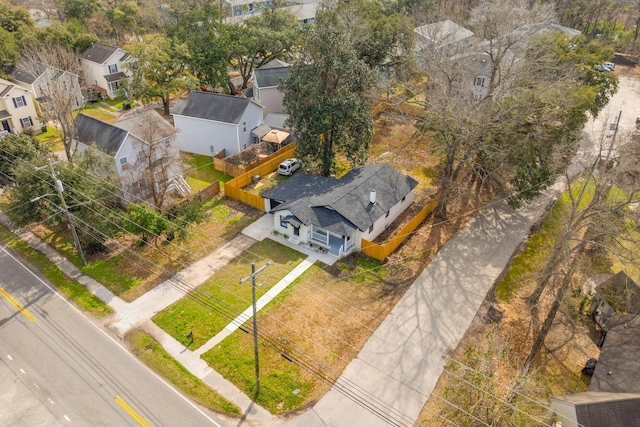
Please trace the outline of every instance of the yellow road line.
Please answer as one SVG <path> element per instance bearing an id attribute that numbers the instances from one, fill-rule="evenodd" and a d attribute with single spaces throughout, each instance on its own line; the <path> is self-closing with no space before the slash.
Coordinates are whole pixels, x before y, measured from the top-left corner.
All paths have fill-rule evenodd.
<path id="1" fill-rule="evenodd" d="M 144 427 L 151 427 L 151 424 L 148 422 L 139 414 L 127 403 L 119 396 L 116 396 L 114 400 L 120 406 L 137 422 Z"/>
<path id="2" fill-rule="evenodd" d="M 29 321 L 34 322 L 36 321 L 36 318 L 27 310 L 16 300 L 8 293 L 5 290 L 0 287 L 0 294 L 3 296 L 22 313 Z"/>

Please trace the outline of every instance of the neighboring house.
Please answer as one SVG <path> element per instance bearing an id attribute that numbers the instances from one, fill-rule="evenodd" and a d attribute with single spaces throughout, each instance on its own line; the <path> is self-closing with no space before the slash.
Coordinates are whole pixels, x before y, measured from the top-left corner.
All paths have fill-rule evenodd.
<path id="1" fill-rule="evenodd" d="M 109 98 L 117 98 L 119 89 L 126 88 L 127 82 L 131 74 L 126 65 L 131 58 L 127 52 L 121 49 L 100 43 L 92 43 L 92 45 L 81 54 L 81 66 L 85 82 L 88 86 L 101 93 L 106 93 Z"/>
<path id="2" fill-rule="evenodd" d="M 38 114 L 35 104 L 33 94 L 31 90 L 18 85 L 0 78 L 0 137 L 9 133 L 14 133 L 19 134 L 30 128 L 34 128 L 39 125 Z"/>
<path id="3" fill-rule="evenodd" d="M 32 91 L 33 96 L 38 103 L 49 100 L 55 100 L 57 94 L 64 95 L 65 98 L 71 100 L 71 106 L 73 110 L 81 109 L 84 104 L 78 75 L 73 73 L 37 62 L 23 60 L 10 73 L 12 80 L 22 86 Z"/>
<path id="4" fill-rule="evenodd" d="M 317 10 L 319 6 L 318 2 L 313 2 L 294 4 L 282 7 L 282 9 L 291 12 L 297 19 L 301 26 L 314 24 L 316 18 Z M 240 13 L 224 18 L 223 22 L 227 25 L 232 24 L 239 24 L 254 16 L 259 15 L 264 9 L 264 7 L 259 7 L 260 3 L 254 3 L 253 6 L 250 5 L 246 7 L 255 7 L 243 13 Z M 240 6 L 239 2 L 236 6 Z"/>
<path id="5" fill-rule="evenodd" d="M 285 80 L 289 75 L 289 65 L 279 60 L 274 60 L 255 70 L 254 75 L 253 96 L 256 101 L 264 107 L 264 115 L 275 113 L 284 113 L 283 98 L 284 95 L 278 88 L 280 81 Z"/>
<path id="6" fill-rule="evenodd" d="M 462 49 L 471 47 L 473 43 L 472 40 L 474 33 L 466 28 L 449 20 L 445 20 L 429 24 L 414 28 L 416 35 L 416 48 L 418 52 L 423 49 L 438 49 L 443 53 L 449 51 L 458 52 Z"/>
<path id="7" fill-rule="evenodd" d="M 587 392 L 551 397 L 550 407 L 556 414 L 557 419 L 561 422 L 562 427 L 623 427 L 640 426 L 640 394 L 622 393 L 606 393 L 589 391 Z"/>
<path id="8" fill-rule="evenodd" d="M 278 186 L 262 194 L 267 211 L 273 213 L 274 231 L 287 236 L 292 243 L 311 243 L 328 250 L 331 255 L 341 257 L 361 248 L 362 239 L 373 240 L 383 232 L 413 202 L 416 180 L 400 173 L 388 163 L 357 167 L 339 179 L 328 177 L 299 174 L 291 177 Z"/>
<path id="9" fill-rule="evenodd" d="M 175 126 L 179 130 L 178 143 L 181 150 L 186 152 L 209 156 L 217 154 L 224 149 L 227 156 L 235 154 L 258 142 L 270 129 L 263 125 L 263 133 L 257 132 L 259 127 L 263 122 L 263 107 L 251 99 L 203 91 L 191 91 L 186 100 L 177 103 L 172 110 Z"/>
<path id="10" fill-rule="evenodd" d="M 184 180 L 181 164 L 179 148 L 176 142 L 177 130 L 153 110 L 137 114 L 114 123 L 107 123 L 80 113 L 76 118 L 77 134 L 77 150 L 81 152 L 93 146 L 113 162 L 113 169 L 120 181 L 123 199 L 128 202 L 138 202 L 144 200 L 153 201 L 154 195 L 177 194 L 184 197 L 190 193 L 190 188 Z"/>
<path id="11" fill-rule="evenodd" d="M 601 282 L 595 289 L 596 293 L 590 310 L 594 320 L 603 332 L 602 348 L 588 387 L 588 392 L 551 397 L 551 406 L 563 427 L 597 427 L 640 426 L 640 339 L 640 289 L 634 281 L 622 271 Z"/>
<path id="12" fill-rule="evenodd" d="M 232 16 L 238 16 L 242 15 L 258 13 L 265 8 L 270 8 L 274 6 L 272 0 L 261 1 L 259 0 L 223 0 L 232 8 Z"/>

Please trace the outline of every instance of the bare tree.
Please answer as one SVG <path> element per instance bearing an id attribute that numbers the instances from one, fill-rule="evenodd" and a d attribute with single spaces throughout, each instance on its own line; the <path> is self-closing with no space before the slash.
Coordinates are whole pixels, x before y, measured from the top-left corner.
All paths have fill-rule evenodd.
<path id="1" fill-rule="evenodd" d="M 38 95 L 39 104 L 44 119 L 52 124 L 57 128 L 64 147 L 67 159 L 72 162 L 73 154 L 72 144 L 76 134 L 73 116 L 73 111 L 83 106 L 79 77 L 80 73 L 80 65 L 79 58 L 76 53 L 58 44 L 44 44 L 31 47 L 24 52 L 23 59 L 17 68 L 30 75 L 34 78 L 34 89 Z"/>
<path id="2" fill-rule="evenodd" d="M 577 262 L 578 255 L 587 250 L 599 252 L 604 255 L 616 258 L 624 264 L 638 265 L 635 243 L 630 225 L 636 228 L 640 215 L 636 206 L 640 195 L 640 138 L 627 135 L 618 135 L 617 127 L 613 135 L 607 130 L 603 129 L 598 140 L 599 153 L 596 159 L 567 191 L 563 200 L 563 222 L 560 227 L 560 233 L 553 250 L 542 270 L 543 274 L 537 286 L 528 299 L 533 315 L 534 343 L 522 370 L 526 372 L 542 345 L 546 336 L 550 329 L 563 297 L 569 287 L 571 277 L 578 267 Z M 540 313 L 540 302 L 545 295 L 552 299 L 551 307 L 544 314 Z M 568 174 L 566 181 L 571 182 Z M 609 127 L 609 120 L 604 126 Z M 545 318 L 540 322 L 535 320 Z"/>
<path id="3" fill-rule="evenodd" d="M 147 201 L 157 208 L 164 209 L 174 200 L 170 197 L 177 195 L 183 197 L 189 194 L 190 189 L 183 177 L 182 166 L 178 147 L 175 141 L 176 130 L 171 126 L 158 114 L 153 109 L 141 114 L 135 115 L 121 122 L 116 123 L 116 125 L 129 131 L 134 137 L 135 144 L 133 148 L 137 153 L 136 163 L 126 170 L 127 180 L 126 189 L 135 200 L 130 200 L 137 203 L 142 200 Z"/>

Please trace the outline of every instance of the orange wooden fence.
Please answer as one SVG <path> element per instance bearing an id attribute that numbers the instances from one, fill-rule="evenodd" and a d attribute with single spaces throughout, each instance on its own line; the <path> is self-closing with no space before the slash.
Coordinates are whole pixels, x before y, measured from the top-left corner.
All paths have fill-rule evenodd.
<path id="1" fill-rule="evenodd" d="M 378 260 L 383 261 L 408 238 L 411 234 L 433 211 L 437 205 L 439 199 L 439 195 L 437 195 L 408 223 L 392 238 L 383 244 L 379 244 L 363 239 L 361 243 L 361 251 L 366 254 Z"/>
<path id="2" fill-rule="evenodd" d="M 258 175 L 263 176 L 274 171 L 282 161 L 293 156 L 298 144 L 294 142 L 284 147 L 268 157 L 260 161 L 258 165 L 253 168 L 248 170 L 229 181 L 224 184 L 224 190 L 225 196 L 241 202 L 261 210 L 265 211 L 265 201 L 261 196 L 253 194 L 241 189 L 252 182 L 252 175 Z"/>

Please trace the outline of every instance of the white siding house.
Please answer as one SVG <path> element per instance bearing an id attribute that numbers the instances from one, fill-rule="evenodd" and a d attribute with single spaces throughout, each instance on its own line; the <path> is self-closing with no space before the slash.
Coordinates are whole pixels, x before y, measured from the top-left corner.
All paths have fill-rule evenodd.
<path id="1" fill-rule="evenodd" d="M 60 102 L 60 95 L 64 95 L 65 102 L 69 102 L 72 110 L 76 110 L 82 108 L 84 104 L 78 75 L 73 73 L 43 64 L 34 62 L 23 61 L 10 72 L 12 80 L 21 86 L 31 90 L 34 98 L 40 104 L 47 102 L 45 101 Z"/>
<path id="2" fill-rule="evenodd" d="M 259 68 L 254 71 L 254 83 L 253 90 L 254 98 L 258 103 L 264 107 L 264 116 L 273 113 L 284 113 L 283 99 L 284 95 L 278 88 L 280 81 L 286 79 L 289 74 L 289 66 L 278 60 L 274 60 Z"/>
<path id="3" fill-rule="evenodd" d="M 127 52 L 121 49 L 100 43 L 93 43 L 92 46 L 85 50 L 81 55 L 81 65 L 85 83 L 90 87 L 99 92 L 104 93 L 111 98 L 116 98 L 120 89 L 126 87 L 126 81 L 130 78 L 131 74 L 126 65 L 131 58 Z"/>
<path id="4" fill-rule="evenodd" d="M 0 79 L 0 136 L 10 133 L 20 134 L 29 128 L 34 128 L 39 125 L 38 113 L 35 104 L 33 93 L 30 89 L 25 88 L 3 79 Z"/>
<path id="5" fill-rule="evenodd" d="M 326 249 L 334 256 L 341 257 L 361 248 L 362 239 L 373 240 L 378 236 L 410 206 L 414 199 L 414 189 L 417 183 L 414 179 L 395 170 L 391 165 L 385 163 L 355 168 L 340 179 L 300 174 L 293 176 L 275 188 L 264 193 L 266 211 L 273 213 L 275 231 L 286 236 L 293 243 L 310 243 Z"/>
<path id="6" fill-rule="evenodd" d="M 203 155 L 215 155 L 224 149 L 227 156 L 235 154 L 258 142 L 263 135 L 256 136 L 251 132 L 263 123 L 263 108 L 257 103 L 250 99 L 204 91 L 192 91 L 186 99 L 176 104 L 172 111 L 175 127 L 179 130 L 178 139 L 179 148 L 183 151 Z"/>
<path id="7" fill-rule="evenodd" d="M 183 196 L 189 195 L 190 189 L 183 178 L 179 149 L 176 142 L 177 131 L 153 109 L 143 113 L 134 115 L 114 123 L 107 123 L 83 114 L 78 115 L 76 121 L 78 133 L 77 148 L 79 152 L 94 148 L 113 162 L 113 170 L 120 181 L 123 199 L 128 202 L 138 202 L 150 199 L 153 195 L 163 193 L 172 194 L 176 192 Z"/>

